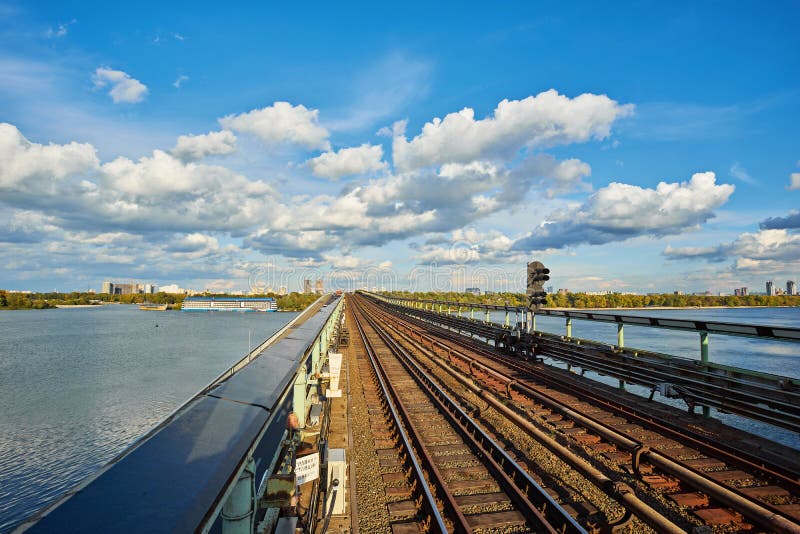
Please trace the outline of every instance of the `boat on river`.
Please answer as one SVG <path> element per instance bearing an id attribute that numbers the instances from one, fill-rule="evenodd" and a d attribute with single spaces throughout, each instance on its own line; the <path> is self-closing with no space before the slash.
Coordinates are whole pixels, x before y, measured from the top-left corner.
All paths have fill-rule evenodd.
<path id="1" fill-rule="evenodd" d="M 139 310 L 158 311 L 163 311 L 167 310 L 168 304 L 161 304 L 144 302 L 139 305 Z"/>

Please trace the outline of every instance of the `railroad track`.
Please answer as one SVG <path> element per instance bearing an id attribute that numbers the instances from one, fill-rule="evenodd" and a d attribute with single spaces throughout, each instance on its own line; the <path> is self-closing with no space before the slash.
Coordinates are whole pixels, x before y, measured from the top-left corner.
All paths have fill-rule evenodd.
<path id="1" fill-rule="evenodd" d="M 419 319 L 387 313 L 385 308 L 372 307 L 371 312 L 392 323 L 397 333 L 415 341 L 446 361 L 451 368 L 477 382 L 485 393 L 510 401 L 531 420 L 559 435 L 561 439 L 582 446 L 592 457 L 600 456 L 632 475 L 653 491 L 663 494 L 707 525 L 745 531 L 755 529 L 780 532 L 800 532 L 800 494 L 797 476 L 781 466 L 731 449 L 724 444 L 676 428 L 668 421 L 660 421 L 603 397 L 602 392 L 563 372 L 499 354 L 487 345 Z"/>
<path id="2" fill-rule="evenodd" d="M 371 318 L 366 316 L 358 303 L 348 308 L 368 357 L 359 363 L 376 452 L 380 460 L 383 481 L 389 502 L 388 508 L 392 533 L 419 532 L 586 532 L 516 461 L 428 376 L 423 368 Z"/>

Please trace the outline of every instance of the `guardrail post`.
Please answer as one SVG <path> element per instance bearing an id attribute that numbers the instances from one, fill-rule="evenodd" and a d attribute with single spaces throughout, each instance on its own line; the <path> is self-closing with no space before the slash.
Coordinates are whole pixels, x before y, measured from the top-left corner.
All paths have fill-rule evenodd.
<path id="1" fill-rule="evenodd" d="M 624 327 L 623 323 L 617 323 L 617 345 L 620 349 L 624 347 Z M 625 390 L 625 384 L 626 384 L 624 380 L 619 380 L 619 390 Z"/>
<path id="2" fill-rule="evenodd" d="M 566 317 L 565 323 L 566 331 L 566 337 L 571 339 L 572 335 L 572 321 L 571 317 Z"/>
<path id="3" fill-rule="evenodd" d="M 708 331 L 700 331 L 700 343 L 701 361 L 703 364 L 707 364 L 709 360 L 709 350 Z M 710 407 L 706 406 L 703 406 L 703 417 L 710 417 Z"/>
<path id="4" fill-rule="evenodd" d="M 222 511 L 222 534 L 251 534 L 254 528 L 255 512 L 255 474 L 256 468 L 254 460 L 250 456 L 246 465 L 224 505 Z"/>
<path id="5" fill-rule="evenodd" d="M 295 380 L 293 394 L 293 410 L 298 418 L 298 428 L 305 428 L 306 416 L 307 381 L 305 365 L 303 365 L 299 370 L 298 374 Z"/>
<path id="6" fill-rule="evenodd" d="M 311 370 L 312 374 L 318 372 L 320 369 L 320 360 L 322 352 L 321 348 L 319 343 L 314 343 L 312 346 L 312 351 L 311 355 L 312 361 L 312 368 Z"/>

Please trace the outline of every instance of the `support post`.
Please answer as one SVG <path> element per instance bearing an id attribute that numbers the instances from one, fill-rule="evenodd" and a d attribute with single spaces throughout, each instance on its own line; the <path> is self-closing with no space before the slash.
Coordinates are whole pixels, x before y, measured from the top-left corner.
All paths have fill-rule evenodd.
<path id="1" fill-rule="evenodd" d="M 707 364 L 709 360 L 709 350 L 708 331 L 700 331 L 700 338 L 701 360 L 702 364 Z M 703 417 L 710 417 L 710 407 L 706 406 L 703 406 Z"/>
<path id="2" fill-rule="evenodd" d="M 470 319 L 474 320 L 474 308 L 470 308 Z"/>
<path id="3" fill-rule="evenodd" d="M 507 328 L 510 324 L 510 313 L 507 309 L 505 312 L 505 319 L 504 323 Z"/>
<path id="4" fill-rule="evenodd" d="M 312 346 L 312 351 L 311 355 L 312 361 L 312 368 L 311 370 L 312 374 L 316 373 L 320 371 L 320 362 L 322 351 L 319 343 L 314 343 Z"/>
<path id="5" fill-rule="evenodd" d="M 531 311 L 527 311 L 526 314 L 526 324 L 527 326 L 526 331 L 527 333 L 531 333 L 532 329 L 533 314 Z"/>
<path id="6" fill-rule="evenodd" d="M 307 379 L 305 368 L 306 367 L 302 366 L 295 380 L 293 394 L 293 410 L 298 419 L 298 428 L 305 428 L 306 418 Z"/>
<path id="7" fill-rule="evenodd" d="M 566 329 L 566 337 L 571 339 L 572 335 L 572 318 L 570 317 L 566 317 L 565 323 Z"/>
<path id="8" fill-rule="evenodd" d="M 536 329 L 536 317 L 535 313 L 532 313 L 531 320 L 531 331 L 535 331 Z"/>
<path id="9" fill-rule="evenodd" d="M 490 320 L 490 310 L 487 308 L 485 311 L 485 318 L 484 322 L 489 324 Z"/>
<path id="10" fill-rule="evenodd" d="M 617 344 L 618 348 L 624 348 L 624 327 L 623 323 L 617 323 Z M 625 390 L 625 380 L 619 380 L 619 390 Z"/>
<path id="11" fill-rule="evenodd" d="M 255 474 L 256 468 L 254 460 L 250 456 L 243 471 L 240 475 L 231 493 L 223 506 L 221 515 L 222 519 L 222 534 L 250 534 L 254 531 L 255 511 Z"/>

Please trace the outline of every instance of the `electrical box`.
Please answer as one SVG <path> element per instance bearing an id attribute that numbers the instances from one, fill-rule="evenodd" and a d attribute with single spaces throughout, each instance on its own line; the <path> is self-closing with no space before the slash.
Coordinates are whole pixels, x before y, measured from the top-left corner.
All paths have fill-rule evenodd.
<path id="1" fill-rule="evenodd" d="M 335 503 L 333 503 L 333 515 L 342 515 L 346 513 L 346 489 L 348 484 L 347 479 L 347 467 L 345 449 L 341 448 L 328 449 L 327 460 L 327 487 L 331 489 L 331 483 L 334 479 L 338 479 L 339 483 Z M 327 502 L 327 507 L 330 511 L 332 491 L 326 496 Z"/>
<path id="2" fill-rule="evenodd" d="M 309 414 L 309 426 L 315 426 L 319 425 L 322 413 L 322 405 L 317 403 L 312 405 Z"/>

